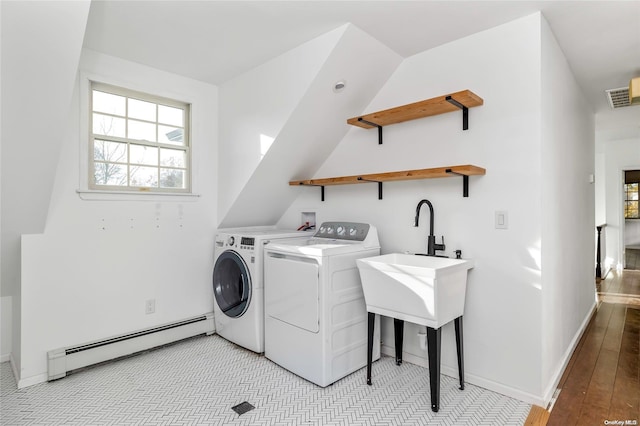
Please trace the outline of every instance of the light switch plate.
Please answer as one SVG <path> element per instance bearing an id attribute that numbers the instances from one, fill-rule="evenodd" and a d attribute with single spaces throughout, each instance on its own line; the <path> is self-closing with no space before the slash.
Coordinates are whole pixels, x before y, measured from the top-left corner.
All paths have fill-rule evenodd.
<path id="1" fill-rule="evenodd" d="M 506 211 L 496 211 L 495 214 L 495 228 L 498 229 L 508 229 L 508 212 Z"/>

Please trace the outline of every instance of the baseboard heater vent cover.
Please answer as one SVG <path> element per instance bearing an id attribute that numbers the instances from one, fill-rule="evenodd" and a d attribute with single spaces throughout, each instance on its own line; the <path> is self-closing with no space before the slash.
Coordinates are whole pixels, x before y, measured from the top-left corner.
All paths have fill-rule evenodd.
<path id="1" fill-rule="evenodd" d="M 91 365 L 114 359 L 202 334 L 213 334 L 215 329 L 213 312 L 200 316 L 164 325 L 121 335 L 72 347 L 62 348 L 48 352 L 48 381 L 64 378 L 68 372 Z"/>

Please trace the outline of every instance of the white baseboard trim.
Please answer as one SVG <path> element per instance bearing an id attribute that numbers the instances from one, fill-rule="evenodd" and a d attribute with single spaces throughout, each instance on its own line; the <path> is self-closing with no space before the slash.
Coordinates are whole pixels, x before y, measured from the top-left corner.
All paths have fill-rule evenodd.
<path id="1" fill-rule="evenodd" d="M 10 354 L 10 363 L 15 380 L 17 384 L 17 388 L 19 389 L 41 383 L 46 382 L 47 378 L 47 374 L 42 374 L 31 377 L 24 379 L 19 379 L 19 376 L 15 361 L 12 354 Z"/>
<path id="2" fill-rule="evenodd" d="M 38 384 L 43 383 L 47 381 L 47 374 L 45 373 L 46 374 L 42 374 L 18 380 L 17 385 L 18 389 L 20 389 Z"/>
<path id="3" fill-rule="evenodd" d="M 14 378 L 15 381 L 18 382 L 18 376 L 19 378 L 18 372 L 15 361 L 13 357 L 13 353 L 11 353 L 10 356 L 10 360 L 9 360 L 12 370 Z"/>
<path id="4" fill-rule="evenodd" d="M 562 357 L 562 361 L 552 376 L 552 379 L 542 395 L 536 395 L 475 375 L 465 372 L 465 382 L 520 400 L 529 404 L 533 404 L 543 407 L 547 407 L 568 364 L 574 351 L 578 344 L 597 308 L 595 300 L 594 303 L 588 314 L 583 321 L 579 329 Z M 403 361 L 418 365 L 428 369 L 428 358 L 417 356 L 411 353 L 403 352 Z M 457 367 L 452 367 L 441 364 L 441 373 L 452 378 L 458 379 L 458 372 Z M 385 355 L 395 357 L 395 347 L 382 344 L 381 353 Z"/>
<path id="5" fill-rule="evenodd" d="M 597 303 L 594 299 L 594 303 L 582 323 L 567 349 L 563 355 L 561 364 L 559 364 L 543 394 L 544 404 L 537 404 L 543 407 L 547 407 L 553 396 L 556 390 L 560 380 L 579 342 L 587 328 L 597 309 Z"/>
<path id="6" fill-rule="evenodd" d="M 521 390 L 475 375 L 465 372 L 465 382 L 521 401 L 529 404 L 542 405 L 542 400 L 539 396 L 525 392 Z M 403 351 L 403 362 L 408 362 L 428 369 L 428 358 L 420 357 Z M 441 365 L 441 374 L 458 379 L 458 374 L 457 365 L 455 368 L 444 365 Z M 381 351 L 385 355 L 391 356 L 395 357 L 395 349 L 390 346 L 383 345 Z"/>

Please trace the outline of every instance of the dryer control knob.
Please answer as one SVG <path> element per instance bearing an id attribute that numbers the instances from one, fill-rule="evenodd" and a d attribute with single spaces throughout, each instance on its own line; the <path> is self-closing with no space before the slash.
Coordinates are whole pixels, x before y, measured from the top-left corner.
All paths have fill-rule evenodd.
<path id="1" fill-rule="evenodd" d="M 230 236 L 227 241 L 228 245 L 233 246 L 235 242 L 235 238 L 232 236 Z"/>

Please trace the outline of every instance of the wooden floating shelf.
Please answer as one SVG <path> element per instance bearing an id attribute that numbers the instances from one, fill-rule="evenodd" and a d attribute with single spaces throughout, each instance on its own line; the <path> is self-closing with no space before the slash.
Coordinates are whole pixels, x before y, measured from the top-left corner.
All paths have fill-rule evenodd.
<path id="1" fill-rule="evenodd" d="M 379 173 L 337 177 L 314 179 L 292 181 L 288 184 L 294 186 L 300 185 L 323 186 L 365 183 L 368 181 L 378 182 L 411 180 L 435 178 L 450 177 L 455 174 L 468 176 L 477 175 L 485 175 L 487 171 L 483 168 L 471 165 L 455 166 L 402 171 Z"/>
<path id="2" fill-rule="evenodd" d="M 445 99 L 448 97 L 469 108 L 483 105 L 483 99 L 478 96 L 474 93 L 468 90 L 458 92 L 413 103 L 348 119 L 346 123 L 367 129 L 377 127 L 368 123 L 374 123 L 380 126 L 385 126 L 425 117 L 447 113 L 455 111 L 459 111 L 459 108 Z"/>
<path id="3" fill-rule="evenodd" d="M 378 128 L 379 132 L 379 143 L 382 144 L 382 127 L 411 120 L 457 111 L 462 110 L 463 114 L 463 130 L 468 130 L 468 109 L 477 106 L 483 105 L 483 99 L 469 90 L 461 91 L 417 102 L 348 119 L 346 123 L 366 129 Z"/>
<path id="4" fill-rule="evenodd" d="M 478 175 L 486 175 L 486 169 L 480 167 L 471 165 L 461 165 L 456 166 L 411 170 L 370 174 L 314 179 L 290 181 L 288 185 L 295 186 L 318 186 L 322 187 L 322 200 L 324 201 L 324 186 L 351 184 L 370 183 L 378 183 L 379 189 L 379 199 L 382 199 L 382 182 L 398 181 L 461 176 L 463 177 L 463 196 L 468 197 L 468 177 Z"/>

